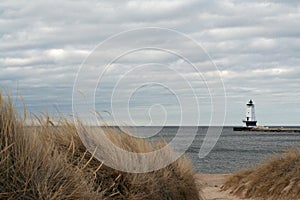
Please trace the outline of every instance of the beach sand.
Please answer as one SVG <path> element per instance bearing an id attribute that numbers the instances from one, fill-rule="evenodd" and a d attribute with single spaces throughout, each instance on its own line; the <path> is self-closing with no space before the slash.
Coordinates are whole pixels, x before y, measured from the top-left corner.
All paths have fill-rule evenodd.
<path id="1" fill-rule="evenodd" d="M 238 198 L 232 195 L 227 191 L 221 191 L 221 188 L 224 182 L 226 177 L 230 175 L 231 174 L 196 174 L 195 176 L 198 184 L 201 185 L 202 190 L 203 191 L 199 194 L 207 200 L 238 200 L 241 198 Z"/>

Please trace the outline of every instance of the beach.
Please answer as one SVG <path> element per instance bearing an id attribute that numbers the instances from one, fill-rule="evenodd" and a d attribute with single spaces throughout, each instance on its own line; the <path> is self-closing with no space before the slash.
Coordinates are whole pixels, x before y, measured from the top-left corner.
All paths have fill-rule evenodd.
<path id="1" fill-rule="evenodd" d="M 0 199 L 106 199 L 153 199 L 222 200 L 251 199 L 299 199 L 300 193 L 299 182 L 300 150 L 296 147 L 288 149 L 281 154 L 274 155 L 262 161 L 253 168 L 247 168 L 242 166 L 240 161 L 249 162 L 253 156 L 257 157 L 262 150 L 266 157 L 271 150 L 291 146 L 291 141 L 295 143 L 299 140 L 299 135 L 294 133 L 271 134 L 261 133 L 243 133 L 233 132 L 231 127 L 225 128 L 215 147 L 205 159 L 199 159 L 197 147 L 202 143 L 205 135 L 205 127 L 198 127 L 197 135 L 188 151 L 186 156 L 182 156 L 166 167 L 146 173 L 130 173 L 112 168 L 99 160 L 91 153 L 87 152 L 74 122 L 63 119 L 54 125 L 47 113 L 43 116 L 37 118 L 40 124 L 29 126 L 26 122 L 26 109 L 24 109 L 24 119 L 17 113 L 11 98 L 6 99 L 0 94 L 0 169 L 6 173 L 0 173 Z M 157 138 L 149 141 L 126 134 L 115 128 L 104 128 L 104 134 L 113 144 L 130 152 L 139 153 L 152 152 L 165 146 L 168 141 L 161 141 Z M 178 127 L 163 127 L 161 136 L 165 135 L 168 140 L 176 136 Z M 170 157 L 174 152 L 170 148 L 166 153 L 157 155 L 152 161 L 162 160 Z M 112 150 L 104 146 L 100 146 L 99 153 L 105 155 Z M 113 152 L 107 156 L 117 162 L 122 158 Z M 185 127 L 185 136 L 192 133 L 193 128 Z M 140 132 L 152 130 L 153 126 L 147 129 L 143 127 Z M 143 167 L 151 167 L 153 163 L 149 162 L 149 165 L 141 163 Z M 104 135 L 94 134 L 99 137 L 96 141 L 100 141 Z M 233 167 L 246 170 L 235 171 Z M 204 163 L 201 167 L 197 162 Z M 230 172 L 220 173 L 221 170 Z"/>
<path id="2" fill-rule="evenodd" d="M 206 200 L 238 200 L 241 198 L 238 198 L 232 195 L 227 191 L 222 191 L 221 188 L 226 178 L 227 177 L 231 175 L 232 174 L 196 174 L 195 177 L 197 183 L 201 188 L 201 190 L 198 194 Z"/>

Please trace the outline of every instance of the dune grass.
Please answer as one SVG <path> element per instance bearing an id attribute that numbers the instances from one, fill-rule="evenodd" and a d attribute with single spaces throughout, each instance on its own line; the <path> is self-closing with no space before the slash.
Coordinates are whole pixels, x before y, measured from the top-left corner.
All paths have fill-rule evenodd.
<path id="1" fill-rule="evenodd" d="M 243 170 L 238 172 L 234 174 L 228 178 L 223 186 L 223 190 L 229 190 L 233 194 L 242 198 L 272 199 L 299 199 L 300 195 L 300 149 L 293 148 L 288 150 L 281 155 L 275 155 L 268 160 L 258 165 L 255 169 Z"/>
<path id="2" fill-rule="evenodd" d="M 0 92 L 0 199 L 130 199 L 134 200 L 143 199 L 184 199 L 195 200 L 200 199 L 199 194 L 199 189 L 197 188 L 193 174 L 193 169 L 189 160 L 183 156 L 173 163 L 162 169 L 147 173 L 128 173 L 115 170 L 108 167 L 96 159 L 86 150 L 79 137 L 74 123 L 62 118 L 55 126 L 47 115 L 35 118 L 40 122 L 38 126 L 25 126 L 26 110 L 25 108 L 23 118 L 16 112 L 10 96 L 3 96 Z M 114 143 L 123 148 L 135 152 L 147 152 L 165 146 L 164 142 L 152 143 L 123 134 L 114 129 L 106 128 L 106 133 Z"/>

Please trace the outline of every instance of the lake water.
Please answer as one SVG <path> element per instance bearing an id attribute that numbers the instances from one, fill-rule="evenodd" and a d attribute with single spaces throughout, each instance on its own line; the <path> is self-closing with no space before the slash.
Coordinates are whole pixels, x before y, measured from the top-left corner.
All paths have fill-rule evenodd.
<path id="1" fill-rule="evenodd" d="M 233 131 L 232 127 L 224 127 L 220 137 L 217 143 L 209 154 L 205 158 L 201 159 L 198 156 L 199 151 L 206 133 L 208 127 L 198 127 L 197 134 L 192 144 L 186 152 L 187 156 L 192 160 L 193 164 L 197 171 L 197 173 L 231 173 L 239 169 L 253 167 L 258 163 L 276 153 L 281 153 L 286 149 L 293 146 L 300 147 L 300 133 L 288 133 L 280 132 L 282 133 L 246 132 Z M 163 137 L 167 141 L 171 141 L 178 131 L 178 127 L 164 127 L 159 133 L 152 137 L 153 139 Z M 141 132 L 147 135 L 148 134 L 156 131 L 158 129 L 154 127 L 138 127 L 136 132 Z M 188 136 L 196 127 L 184 127 L 184 134 Z"/>

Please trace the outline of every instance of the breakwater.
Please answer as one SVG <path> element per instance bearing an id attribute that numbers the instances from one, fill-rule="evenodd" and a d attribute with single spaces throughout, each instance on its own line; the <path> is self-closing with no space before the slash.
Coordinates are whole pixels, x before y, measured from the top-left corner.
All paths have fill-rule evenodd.
<path id="1" fill-rule="evenodd" d="M 233 127 L 233 130 L 236 131 L 247 131 L 264 132 L 300 132 L 300 128 L 296 128 L 280 127 L 271 127 L 273 128 L 265 127 Z"/>

